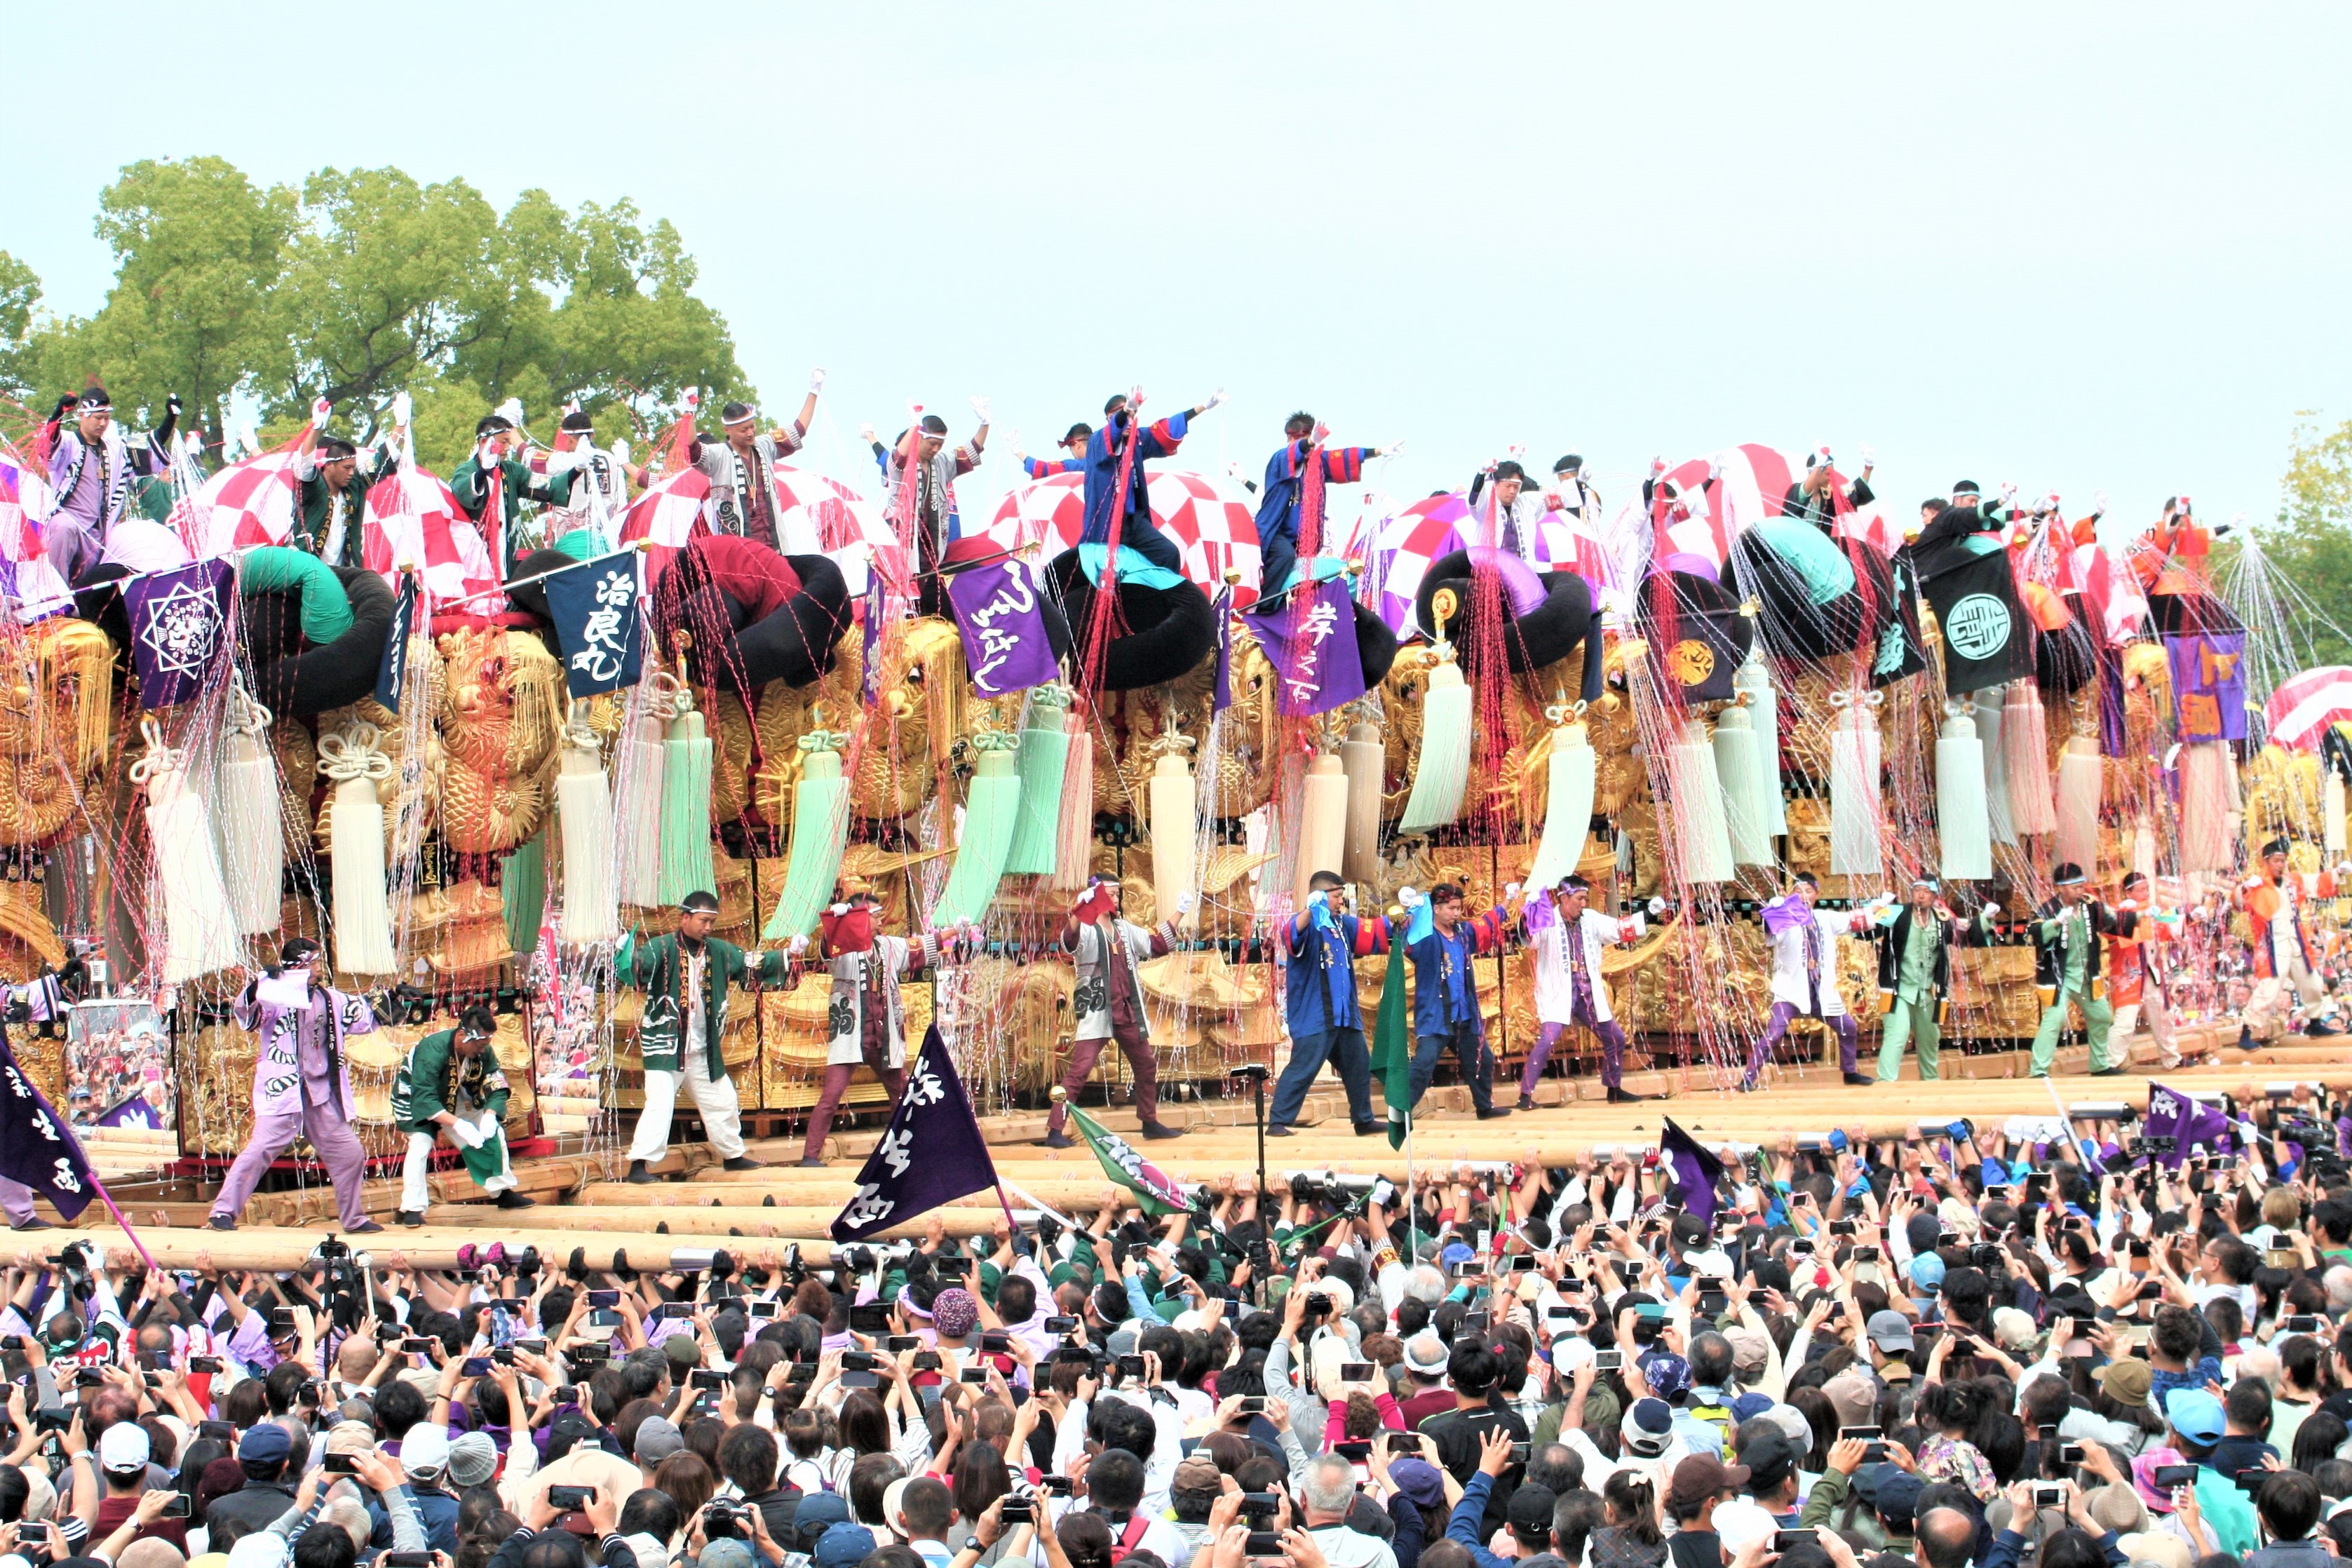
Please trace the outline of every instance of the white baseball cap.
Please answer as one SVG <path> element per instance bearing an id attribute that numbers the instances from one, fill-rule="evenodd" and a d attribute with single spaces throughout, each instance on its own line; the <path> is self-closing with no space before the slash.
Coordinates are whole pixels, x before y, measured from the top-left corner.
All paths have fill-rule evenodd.
<path id="1" fill-rule="evenodd" d="M 123 1420 L 104 1429 L 99 1441 L 99 1458 L 101 1469 L 120 1474 L 143 1472 L 150 1463 L 152 1452 L 151 1439 L 145 1430 L 134 1423 Z"/>

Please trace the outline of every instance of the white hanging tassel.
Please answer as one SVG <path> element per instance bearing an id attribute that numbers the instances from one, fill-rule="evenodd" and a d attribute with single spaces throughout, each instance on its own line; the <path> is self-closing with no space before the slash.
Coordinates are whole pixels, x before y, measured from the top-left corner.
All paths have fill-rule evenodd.
<path id="1" fill-rule="evenodd" d="M 1348 790 L 1346 833 L 1340 874 L 1349 882 L 1368 886 L 1377 878 L 1380 822 L 1384 790 L 1385 752 L 1380 727 L 1368 721 L 1354 724 L 1339 750 Z"/>
<path id="2" fill-rule="evenodd" d="M 2099 873 L 2098 820 L 2104 765 L 2095 736 L 2078 734 L 2068 739 L 2060 762 L 2057 783 L 2055 859 L 2079 864 L 2095 882 Z"/>
<path id="3" fill-rule="evenodd" d="M 1970 702 L 1950 701 L 1946 704 L 1947 717 L 1936 746 L 1937 804 L 1942 878 L 1951 880 L 1980 880 L 1992 876 L 1991 840 L 1984 777 L 1984 742 L 1979 739 Z"/>
<path id="4" fill-rule="evenodd" d="M 2323 763 L 2323 841 L 2325 849 L 2332 863 L 2344 856 L 2347 844 L 2347 788 L 2342 776 L 2333 768 Z"/>
<path id="5" fill-rule="evenodd" d="M 2132 834 L 2131 866 L 2137 873 L 2153 880 L 2157 871 L 2156 837 L 2151 823 L 2144 816 L 2136 822 Z"/>
<path id="6" fill-rule="evenodd" d="M 1155 911 L 1160 921 L 1176 921 L 1181 899 L 1197 891 L 1195 823 L 1196 788 L 1189 754 L 1195 742 L 1177 727 L 1177 716 L 1171 710 L 1168 727 L 1150 743 L 1157 756 L 1148 790 Z"/>
<path id="7" fill-rule="evenodd" d="M 1882 752 L 1877 709 L 1883 694 L 1873 689 L 1857 700 L 1844 690 L 1833 694 L 1832 700 L 1840 709 L 1832 746 L 1832 827 L 1829 865 L 1831 875 L 1876 877 L 1884 868 L 1879 826 Z"/>
<path id="8" fill-rule="evenodd" d="M 273 721 L 271 712 L 250 699 L 240 678 L 231 684 L 226 724 L 226 746 L 218 796 L 225 877 L 239 932 L 249 935 L 278 931 L 282 922 L 281 886 L 284 859 L 284 835 L 277 767 L 261 740 Z"/>
<path id="9" fill-rule="evenodd" d="M 645 909 L 660 906 L 662 795 L 665 775 L 665 729 L 672 710 L 659 681 L 664 676 L 647 684 L 618 747 L 614 767 L 614 815 L 617 837 L 616 889 L 618 901 Z"/>
<path id="10" fill-rule="evenodd" d="M 188 778 L 188 753 L 165 747 L 157 720 L 142 719 L 147 753 L 131 769 L 133 782 L 143 785 L 150 798 L 146 815 L 163 900 L 165 940 L 163 979 L 167 984 L 190 980 L 237 963 L 243 955 L 215 851 L 210 812 Z"/>
<path id="11" fill-rule="evenodd" d="M 2020 837 L 2054 833 L 2057 821 L 2049 765 L 2045 711 L 2039 691 L 2029 679 L 2019 679 L 2010 687 L 2003 720 L 2002 739 L 2013 826 Z"/>
<path id="12" fill-rule="evenodd" d="M 568 944 L 588 945 L 618 939 L 619 931 L 614 880 L 614 822 L 612 792 L 601 763 L 601 740 L 580 714 L 576 702 L 571 722 L 567 723 L 556 793 L 563 859 L 563 904 L 560 938 Z"/>
<path id="13" fill-rule="evenodd" d="M 1308 881 L 1317 871 L 1340 872 L 1348 824 L 1349 786 L 1340 757 L 1333 752 L 1318 752 L 1309 762 L 1304 781 L 1294 881 L 1294 909 L 1304 906 Z"/>
<path id="14" fill-rule="evenodd" d="M 1411 791 L 1398 831 L 1415 835 L 1454 823 L 1458 817 L 1468 776 L 1472 740 L 1473 696 L 1447 644 L 1435 645 L 1442 661 L 1432 668 L 1423 698 L 1421 746 Z"/>
<path id="15" fill-rule="evenodd" d="M 1717 773 L 1724 796 L 1727 824 L 1736 865 L 1769 867 L 1775 864 L 1767 816 L 1759 797 L 1760 779 L 1754 750 L 1756 738 L 1752 726 L 1752 713 L 1748 704 L 1734 700 L 1718 712 L 1713 740 Z"/>
<path id="16" fill-rule="evenodd" d="M 338 971 L 351 974 L 385 974 L 396 970 L 385 886 L 384 819 L 377 785 L 394 776 L 391 759 L 379 749 L 380 731 L 374 724 L 355 721 L 319 739 L 319 772 L 333 783 L 330 824 L 335 959 Z"/>
<path id="17" fill-rule="evenodd" d="M 2002 689 L 1987 689 L 1974 694 L 1974 723 L 1981 742 L 1988 830 L 1992 844 L 2016 846 L 2017 832 L 2010 804 L 2006 754 L 2003 743 L 2005 700 Z"/>
<path id="18" fill-rule="evenodd" d="M 1753 742 L 1752 749 L 1759 800 L 1765 814 L 1763 827 L 1767 836 L 1776 837 L 1787 834 L 1786 805 L 1780 779 L 1777 696 L 1760 646 L 1754 647 L 1734 677 L 1735 695 L 1746 697 Z"/>
<path id="19" fill-rule="evenodd" d="M 1527 879 L 1530 889 L 1550 889 L 1577 869 L 1589 837 L 1597 777 L 1597 759 L 1581 720 L 1583 703 L 1570 704 L 1563 689 L 1558 701 L 1544 710 L 1552 724 L 1547 763 L 1546 812 L 1537 852 Z"/>
<path id="20" fill-rule="evenodd" d="M 681 685 L 671 696 L 673 713 L 665 742 L 662 832 L 661 902 L 672 905 L 695 891 L 715 892 L 716 881 L 711 847 L 711 796 L 715 755 L 703 714 L 694 709 L 692 694 Z"/>
<path id="21" fill-rule="evenodd" d="M 1734 875 L 1734 862 L 1714 750 L 1706 721 L 1694 716 L 1685 721 L 1680 739 L 1674 744 L 1673 804 L 1680 817 L 1677 843 L 1684 881 L 1694 884 L 1726 881 Z"/>
<path id="22" fill-rule="evenodd" d="M 2235 802 L 2234 766 L 2227 742 L 2189 743 L 2180 747 L 2178 763 L 2180 780 L 2180 866 L 2187 872 L 2230 870 L 2233 863 L 2231 814 Z"/>

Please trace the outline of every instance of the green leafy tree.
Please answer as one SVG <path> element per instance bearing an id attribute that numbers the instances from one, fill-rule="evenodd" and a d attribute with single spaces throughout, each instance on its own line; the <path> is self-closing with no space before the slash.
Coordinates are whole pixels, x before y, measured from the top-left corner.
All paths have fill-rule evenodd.
<path id="1" fill-rule="evenodd" d="M 33 347 L 40 393 L 54 397 L 96 377 L 105 382 L 125 416 L 147 425 L 160 419 L 167 395 L 181 395 L 190 417 L 215 433 L 224 427 L 231 395 L 265 379 L 289 357 L 270 307 L 269 289 L 278 276 L 281 255 L 299 219 L 293 193 L 283 188 L 260 189 L 224 159 L 204 156 L 177 161 L 144 161 L 130 165 L 101 195 L 95 231 L 115 253 L 118 278 L 100 310 L 89 320 L 55 322 Z"/>
<path id="2" fill-rule="evenodd" d="M 0 249 L 0 394 L 29 404 L 37 398 L 32 345 L 34 312 L 41 295 L 39 281 L 32 268 Z"/>
<path id="3" fill-rule="evenodd" d="M 2294 434 L 2276 523 L 2265 531 L 2263 549 L 2273 569 L 2313 602 L 2324 618 L 2303 621 L 2297 629 L 2311 639 L 2307 656 L 2315 664 L 2352 664 L 2352 642 L 2335 623 L 2352 605 L 2352 420 L 2326 429 L 2312 411 L 2304 411 Z"/>

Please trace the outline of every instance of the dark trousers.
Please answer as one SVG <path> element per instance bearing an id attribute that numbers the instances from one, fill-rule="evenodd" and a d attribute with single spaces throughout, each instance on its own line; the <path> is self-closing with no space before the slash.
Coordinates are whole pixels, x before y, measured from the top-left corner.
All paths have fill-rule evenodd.
<path id="1" fill-rule="evenodd" d="M 1181 552 L 1177 545 L 1163 533 L 1148 513 L 1129 515 L 1120 525 L 1119 547 L 1132 550 L 1154 564 L 1181 575 L 1184 570 Z"/>
<path id="2" fill-rule="evenodd" d="M 1423 1035 L 1418 1037 L 1411 1072 L 1412 1100 L 1416 1107 L 1429 1086 L 1442 1055 L 1450 1047 L 1470 1091 L 1475 1110 L 1484 1111 L 1492 1109 L 1492 1086 L 1495 1060 L 1476 1022 L 1462 1021 L 1452 1024 L 1449 1033 Z"/>
<path id="3" fill-rule="evenodd" d="M 805 1158 L 821 1158 L 825 1138 L 857 1064 L 828 1064 L 820 1097 L 810 1118 L 804 1146 Z M 877 1070 L 894 1110 L 903 1094 L 906 1079 L 904 1068 L 885 1068 Z"/>
<path id="4" fill-rule="evenodd" d="M 1157 1060 L 1150 1042 L 1134 1029 L 1115 1029 L 1115 1038 L 1129 1062 L 1133 1076 L 1136 1110 L 1140 1121 L 1148 1124 L 1157 1121 Z M 1066 1093 L 1065 1103 L 1055 1104 L 1049 1114 L 1049 1131 L 1059 1132 L 1065 1123 L 1065 1104 L 1074 1102 L 1109 1040 L 1097 1038 L 1075 1041 L 1061 1082 Z"/>
<path id="5" fill-rule="evenodd" d="M 1296 1037 L 1291 1056 L 1278 1080 L 1269 1118 L 1269 1127 L 1288 1127 L 1297 1120 L 1310 1087 L 1327 1059 L 1334 1064 L 1347 1094 L 1351 1121 L 1361 1127 L 1374 1123 L 1370 1107 L 1369 1055 L 1360 1027 L 1342 1027 Z"/>

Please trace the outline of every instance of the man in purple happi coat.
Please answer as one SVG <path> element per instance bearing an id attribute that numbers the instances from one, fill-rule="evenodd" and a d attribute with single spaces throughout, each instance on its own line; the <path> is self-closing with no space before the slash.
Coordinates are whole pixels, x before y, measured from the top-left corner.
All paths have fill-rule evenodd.
<path id="1" fill-rule="evenodd" d="M 239 1026 L 260 1033 L 251 1138 L 231 1168 L 208 1219 L 214 1230 L 235 1230 L 237 1215 L 273 1160 L 306 1134 L 331 1174 L 344 1231 L 364 1234 L 383 1229 L 365 1214 L 362 1200 L 364 1152 L 350 1123 L 352 1097 L 341 1046 L 344 1036 L 373 1032 L 377 1024 L 368 1002 L 325 986 L 314 973 L 322 949 L 310 938 L 295 937 L 281 947 L 281 964 L 269 972 L 273 981 L 283 972 L 308 984 L 308 1003 L 298 1008 L 258 999 L 259 980 L 250 982 L 233 1007 Z"/>
<path id="2" fill-rule="evenodd" d="M 142 477 L 163 472 L 181 407 L 176 394 L 168 398 L 164 422 L 133 447 L 115 424 L 110 398 L 103 387 L 93 384 L 78 395 L 61 396 L 42 432 L 38 448 L 45 456 L 57 509 L 41 527 L 46 556 L 68 583 L 99 559 L 111 528 L 131 510 L 137 482 Z"/>

